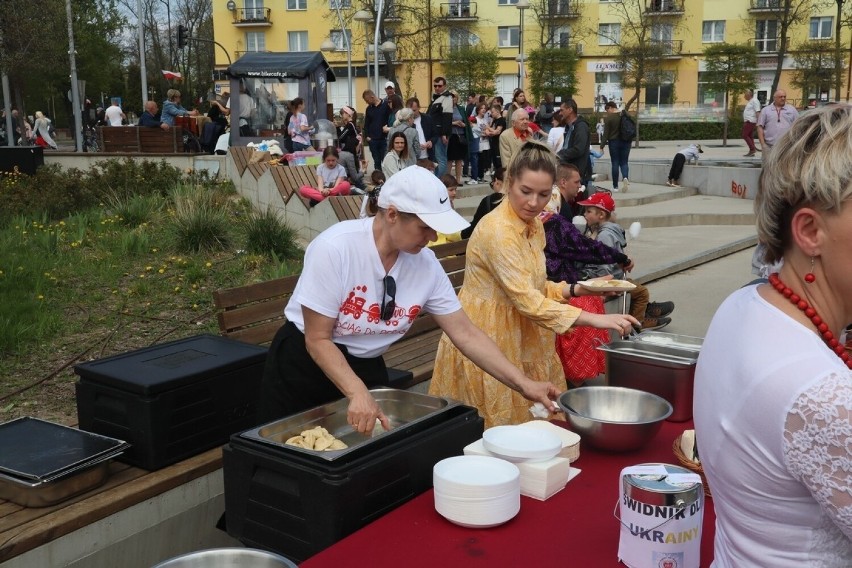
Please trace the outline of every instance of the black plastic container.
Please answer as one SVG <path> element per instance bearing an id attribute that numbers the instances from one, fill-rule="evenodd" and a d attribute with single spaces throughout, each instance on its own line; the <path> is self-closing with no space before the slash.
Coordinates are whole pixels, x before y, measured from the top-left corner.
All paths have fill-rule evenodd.
<path id="1" fill-rule="evenodd" d="M 227 442 L 230 435 L 256 425 L 256 407 L 267 349 L 212 335 L 201 335 L 77 365 L 74 371 L 81 377 L 76 386 L 79 427 L 84 430 L 128 441 L 132 446 L 118 459 L 148 470 L 158 469 Z"/>
<path id="2" fill-rule="evenodd" d="M 363 451 L 330 462 L 234 435 L 223 450 L 227 532 L 247 546 L 273 551 L 298 561 L 308 558 L 432 487 L 432 471 L 434 464 L 445 458 L 462 454 L 464 446 L 482 437 L 484 422 L 473 408 L 459 405 L 396 436 L 389 435 Z"/>
<path id="3" fill-rule="evenodd" d="M 14 172 L 15 170 L 30 175 L 35 175 L 37 168 L 44 165 L 44 161 L 43 148 L 39 146 L 19 146 L 17 147 L 0 147 L 0 171 L 5 172 Z"/>

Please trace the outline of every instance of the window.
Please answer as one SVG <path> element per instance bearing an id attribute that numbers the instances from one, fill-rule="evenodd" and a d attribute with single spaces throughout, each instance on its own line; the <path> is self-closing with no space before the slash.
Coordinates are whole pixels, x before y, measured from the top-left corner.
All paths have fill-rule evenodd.
<path id="1" fill-rule="evenodd" d="M 566 48 L 570 46 L 570 30 L 568 26 L 558 26 L 551 28 L 547 46 L 554 48 Z"/>
<path id="2" fill-rule="evenodd" d="M 708 88 L 706 81 L 706 72 L 699 72 L 698 77 L 698 82 L 697 101 L 699 105 L 704 105 L 716 107 L 721 107 L 724 103 L 724 91 L 714 91 Z"/>
<path id="3" fill-rule="evenodd" d="M 513 5 L 517 4 L 517 0 L 498 0 L 498 5 Z"/>
<path id="4" fill-rule="evenodd" d="M 650 85 L 646 86 L 645 101 L 646 106 L 672 105 L 674 101 L 673 98 L 674 91 L 673 87 L 674 81 L 674 73 L 669 71 L 664 71 L 660 74 L 658 84 L 654 85 Z"/>
<path id="5" fill-rule="evenodd" d="M 725 30 L 725 20 L 720 20 L 716 21 L 703 21 L 702 42 L 709 43 L 724 42 Z"/>
<path id="6" fill-rule="evenodd" d="M 513 47 L 519 47 L 519 26 L 500 26 L 498 29 L 498 47 L 502 48 Z"/>
<path id="7" fill-rule="evenodd" d="M 244 16 L 244 20 L 264 20 L 266 16 L 263 4 L 264 4 L 263 0 L 244 0 L 244 7 L 245 5 Z"/>
<path id="8" fill-rule="evenodd" d="M 352 44 L 352 39 L 351 30 L 346 30 L 346 38 L 341 30 L 331 30 L 330 35 L 330 39 L 335 45 L 335 49 L 341 51 L 347 51 L 347 43 L 346 39 L 348 39 L 348 45 L 351 46 Z"/>
<path id="9" fill-rule="evenodd" d="M 658 24 L 653 25 L 651 29 L 651 38 L 653 43 L 660 46 L 664 54 L 670 54 L 674 52 L 674 44 L 673 39 L 674 29 L 672 24 Z"/>
<path id="10" fill-rule="evenodd" d="M 814 39 L 818 40 L 827 39 L 831 39 L 832 35 L 833 21 L 833 17 L 829 16 L 822 16 L 820 17 L 812 17 L 810 20 L 810 24 L 809 39 Z"/>
<path id="11" fill-rule="evenodd" d="M 452 28 L 454 29 L 450 29 L 450 49 L 454 50 L 473 46 L 479 44 L 479 37 L 463 29 Z"/>
<path id="12" fill-rule="evenodd" d="M 288 48 L 290 52 L 302 52 L 308 50 L 308 31 L 292 31 L 288 33 Z"/>
<path id="13" fill-rule="evenodd" d="M 616 23 L 609 23 L 607 24 L 599 24 L 598 39 L 598 45 L 614 45 L 620 43 L 620 24 Z"/>
<path id="14" fill-rule="evenodd" d="M 351 0 L 330 0 L 330 9 L 336 10 L 339 6 L 342 9 L 347 9 L 351 8 Z"/>
<path id="15" fill-rule="evenodd" d="M 756 23 L 755 45 L 759 53 L 772 53 L 777 51 L 777 34 L 778 20 L 758 20 Z"/>
<path id="16" fill-rule="evenodd" d="M 307 10 L 307 0 L 287 0 L 287 10 Z"/>
<path id="17" fill-rule="evenodd" d="M 245 34 L 246 51 L 255 52 L 266 51 L 265 42 L 265 34 L 262 32 L 249 32 Z"/>

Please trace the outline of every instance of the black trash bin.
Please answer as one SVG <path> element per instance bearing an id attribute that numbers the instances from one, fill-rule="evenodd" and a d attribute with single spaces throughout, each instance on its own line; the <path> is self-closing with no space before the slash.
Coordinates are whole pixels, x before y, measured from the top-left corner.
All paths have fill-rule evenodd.
<path id="1" fill-rule="evenodd" d="M 39 146 L 29 146 L 25 147 L 0 147 L 0 171 L 7 172 L 14 172 L 16 168 L 19 172 L 31 175 L 35 174 L 37 168 L 44 165 L 44 161 L 43 148 Z"/>

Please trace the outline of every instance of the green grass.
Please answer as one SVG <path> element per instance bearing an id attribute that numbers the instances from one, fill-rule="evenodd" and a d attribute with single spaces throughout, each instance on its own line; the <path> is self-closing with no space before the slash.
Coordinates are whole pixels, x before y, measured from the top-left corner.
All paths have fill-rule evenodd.
<path id="1" fill-rule="evenodd" d="M 120 184 L 122 190 L 100 198 L 100 205 L 82 208 L 60 219 L 43 214 L 10 215 L 0 222 L 0 349 L 0 422 L 22 412 L 38 415 L 52 404 L 74 409 L 72 362 L 123 352 L 156 343 L 207 332 L 218 333 L 212 291 L 300 272 L 302 252 L 295 243 L 295 233 L 284 225 L 270 226 L 279 253 L 250 254 L 243 249 L 249 238 L 244 220 L 252 215 L 244 202 L 235 197 L 231 184 L 194 183 L 173 179 L 171 192 L 126 195 L 127 183 Z M 17 389 L 47 378 L 43 390 L 31 389 L 19 396 L 8 396 Z"/>

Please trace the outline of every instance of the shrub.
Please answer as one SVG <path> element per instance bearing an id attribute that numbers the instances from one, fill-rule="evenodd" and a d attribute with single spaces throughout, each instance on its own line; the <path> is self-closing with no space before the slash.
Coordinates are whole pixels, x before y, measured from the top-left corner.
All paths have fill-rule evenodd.
<path id="1" fill-rule="evenodd" d="M 297 242 L 297 232 L 279 218 L 273 208 L 268 208 L 264 211 L 252 210 L 248 214 L 244 222 L 244 228 L 246 236 L 246 250 L 253 253 L 262 254 L 284 259 L 298 259 L 304 254 Z"/>
<path id="2" fill-rule="evenodd" d="M 216 192 L 206 190 L 200 186 L 190 185 L 177 185 L 171 195 L 174 205 L 174 209 L 169 228 L 173 245 L 178 251 L 189 252 L 216 251 L 226 248 L 230 242 L 229 228 L 230 224 L 226 209 L 217 204 Z"/>
<path id="3" fill-rule="evenodd" d="M 110 193 L 104 200 L 110 212 L 118 216 L 120 224 L 129 227 L 137 227 L 152 220 L 157 213 L 162 210 L 164 202 L 162 197 L 158 195 L 134 195 L 124 196 L 114 193 Z"/>

